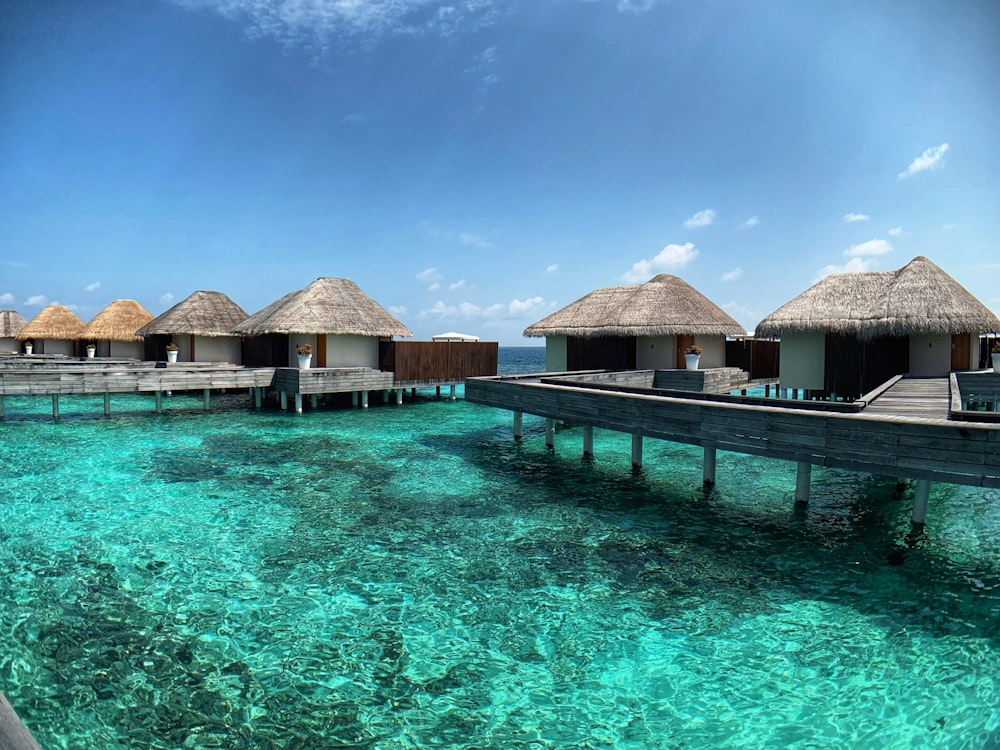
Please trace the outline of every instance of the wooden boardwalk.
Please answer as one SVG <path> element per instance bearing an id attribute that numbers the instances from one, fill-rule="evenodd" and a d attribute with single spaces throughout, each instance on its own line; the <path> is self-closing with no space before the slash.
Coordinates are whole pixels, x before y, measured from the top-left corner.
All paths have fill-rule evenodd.
<path id="1" fill-rule="evenodd" d="M 911 417 L 947 420 L 949 416 L 950 395 L 949 377 L 939 378 L 904 378 L 898 381 L 864 408 L 863 413 L 868 416 Z"/>

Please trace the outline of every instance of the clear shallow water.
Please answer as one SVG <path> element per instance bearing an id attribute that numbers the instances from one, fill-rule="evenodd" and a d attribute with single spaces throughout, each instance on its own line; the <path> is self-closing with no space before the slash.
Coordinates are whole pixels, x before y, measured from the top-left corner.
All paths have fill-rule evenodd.
<path id="1" fill-rule="evenodd" d="M 893 480 L 815 469 L 813 501 L 805 512 L 793 508 L 794 465 L 720 453 L 717 490 L 706 496 L 700 489 L 700 451 L 647 440 L 643 472 L 630 471 L 628 437 L 597 430 L 593 463 L 580 460 L 580 429 L 560 429 L 555 453 L 545 451 L 542 420 L 525 417 L 526 441 L 514 444 L 509 413 L 434 398 L 431 391 L 406 406 L 293 414 L 236 410 L 201 415 L 199 397 L 161 417 L 150 415 L 146 400 L 121 398 L 122 416 L 98 420 L 103 404 L 62 399 L 63 421 L 52 424 L 47 400 L 7 399 L 9 421 L 0 425 L 0 628 L 0 685 L 45 748 L 192 747 L 263 748 L 744 748 L 771 747 L 985 748 L 1000 745 L 1000 496 L 994 491 L 938 486 L 932 491 L 927 540 L 906 545 L 911 492 L 896 497 Z"/>

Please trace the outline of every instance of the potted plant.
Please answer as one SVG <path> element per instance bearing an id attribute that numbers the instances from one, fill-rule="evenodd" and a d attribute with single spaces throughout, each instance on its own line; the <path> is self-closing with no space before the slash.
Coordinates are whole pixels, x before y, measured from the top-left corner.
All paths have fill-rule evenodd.
<path id="1" fill-rule="evenodd" d="M 303 344 L 296 347 L 297 352 L 299 369 L 309 369 L 311 365 L 312 348 L 310 344 Z"/>
<path id="2" fill-rule="evenodd" d="M 26 355 L 31 355 L 33 352 L 33 340 L 24 340 L 24 349 Z"/>
<path id="3" fill-rule="evenodd" d="M 165 348 L 167 356 L 167 361 L 170 363 L 176 363 L 178 355 L 179 348 L 177 344 L 172 342 L 167 344 Z"/>
<path id="4" fill-rule="evenodd" d="M 1000 339 L 996 339 L 992 348 L 991 353 L 993 373 L 1000 374 Z"/>
<path id="5" fill-rule="evenodd" d="M 92 342 L 85 344 L 86 354 L 87 358 L 94 358 L 96 351 L 96 344 Z"/>
<path id="6" fill-rule="evenodd" d="M 698 345 L 690 345 L 685 350 L 685 359 L 686 369 L 691 370 L 697 370 L 702 350 Z"/>

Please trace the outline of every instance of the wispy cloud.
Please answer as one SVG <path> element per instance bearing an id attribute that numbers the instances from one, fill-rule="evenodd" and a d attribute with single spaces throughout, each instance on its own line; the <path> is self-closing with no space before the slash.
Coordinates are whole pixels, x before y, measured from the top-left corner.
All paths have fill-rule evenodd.
<path id="1" fill-rule="evenodd" d="M 631 269 L 622 276 L 623 280 L 634 283 L 647 281 L 651 276 L 661 272 L 686 265 L 697 257 L 698 252 L 693 243 L 688 242 L 682 245 L 674 244 L 668 244 L 655 256 L 651 259 L 644 259 L 633 263 Z"/>
<path id="2" fill-rule="evenodd" d="M 92 292 L 97 290 L 101 285 L 101 281 L 96 281 L 90 284 L 89 284 L 84 287 L 84 291 L 88 292 Z"/>
<path id="3" fill-rule="evenodd" d="M 844 251 L 844 255 L 851 258 L 858 257 L 880 256 L 891 252 L 894 248 L 887 240 L 881 239 L 873 239 L 868 241 L 851 246 Z"/>
<path id="4" fill-rule="evenodd" d="M 743 268 L 738 267 L 734 269 L 724 273 L 721 277 L 721 281 L 726 282 L 731 282 L 736 281 L 743 277 L 744 273 Z"/>
<path id="5" fill-rule="evenodd" d="M 458 236 L 459 242 L 464 245 L 482 248 L 484 249 L 492 247 L 492 244 L 487 240 L 477 235 L 470 232 L 461 232 Z"/>
<path id="6" fill-rule="evenodd" d="M 911 162 L 907 169 L 898 174 L 898 178 L 907 178 L 922 171 L 931 170 L 939 168 L 944 165 L 942 161 L 945 154 L 949 149 L 949 143 L 944 143 L 927 149 L 919 156 Z"/>
<path id="7" fill-rule="evenodd" d="M 688 229 L 708 226 L 712 224 L 716 216 L 716 211 L 713 209 L 705 209 L 696 213 L 691 217 L 683 222 L 683 226 Z"/>
<path id="8" fill-rule="evenodd" d="M 637 14 L 651 10 L 656 4 L 658 0 L 616 0 L 616 7 L 621 12 L 631 12 Z"/>
<path id="9" fill-rule="evenodd" d="M 749 218 L 740 225 L 740 229 L 746 229 L 751 228 L 757 226 L 760 222 L 758 216 L 754 215 Z"/>
<path id="10" fill-rule="evenodd" d="M 494 46 L 484 50 L 475 57 L 471 66 L 464 71 L 468 75 L 478 78 L 481 86 L 487 88 L 496 84 L 500 79 L 498 75 L 494 72 L 494 66 L 497 60 L 497 48 Z"/>
<path id="11" fill-rule="evenodd" d="M 450 291 L 454 291 L 458 290 L 462 288 L 466 285 L 466 279 L 462 279 L 450 284 L 448 288 Z"/>
<path id="12" fill-rule="evenodd" d="M 548 273 L 554 273 L 560 270 L 560 265 L 554 263 L 547 266 L 546 271 Z"/>
<path id="13" fill-rule="evenodd" d="M 869 221 L 871 219 L 870 215 L 862 213 L 848 213 L 843 216 L 843 221 L 849 223 Z"/>
<path id="14" fill-rule="evenodd" d="M 760 312 L 747 307 L 734 301 L 731 301 L 722 305 L 721 308 L 743 325 L 746 330 L 753 331 L 753 323 L 759 320 L 761 316 Z"/>
<path id="15" fill-rule="evenodd" d="M 30 306 L 44 306 L 47 301 L 46 295 L 42 294 L 37 295 L 29 296 L 25 302 L 25 305 Z"/>
<path id="16" fill-rule="evenodd" d="M 390 306 L 388 311 L 394 315 L 403 315 L 407 313 L 407 308 L 404 306 Z"/>
<path id="17" fill-rule="evenodd" d="M 0 304 L 10 304 L 14 303 L 15 299 L 14 295 L 8 292 L 9 293 L 0 294 Z"/>
<path id="18" fill-rule="evenodd" d="M 29 267 L 28 263 L 20 261 L 2 260 L 0 264 L 6 267 L 16 269 L 24 269 Z"/>
<path id="19" fill-rule="evenodd" d="M 846 263 L 842 265 L 828 265 L 823 267 L 820 271 L 817 280 L 829 275 L 837 273 L 853 273 L 870 271 L 875 268 L 876 263 L 873 258 L 853 257 Z"/>
<path id="20" fill-rule="evenodd" d="M 171 303 L 175 299 L 175 295 L 168 292 L 161 295 L 159 299 L 160 303 L 166 305 Z"/>
<path id="21" fill-rule="evenodd" d="M 422 319 L 439 319 L 463 317 L 469 319 L 489 320 L 514 319 L 524 319 L 555 306 L 555 301 L 546 301 L 542 296 L 535 296 L 524 299 L 513 298 L 509 303 L 496 303 L 484 307 L 468 301 L 455 305 L 451 305 L 439 300 L 432 307 L 420 311 L 418 317 Z"/>
<path id="22" fill-rule="evenodd" d="M 900 236 L 903 232 L 903 227 L 895 227 L 889 229 L 887 233 L 890 236 Z"/>
<path id="23" fill-rule="evenodd" d="M 416 279 L 421 282 L 427 285 L 428 291 L 433 291 L 439 289 L 442 276 L 435 267 L 430 267 L 416 274 Z"/>

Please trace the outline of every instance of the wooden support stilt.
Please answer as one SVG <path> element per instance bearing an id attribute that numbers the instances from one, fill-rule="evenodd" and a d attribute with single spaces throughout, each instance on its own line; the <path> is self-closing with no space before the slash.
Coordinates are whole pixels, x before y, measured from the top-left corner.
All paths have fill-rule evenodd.
<path id="1" fill-rule="evenodd" d="M 361 408 L 368 408 L 369 404 L 369 395 L 368 391 L 361 391 Z"/>
<path id="2" fill-rule="evenodd" d="M 639 433 L 634 433 L 631 437 L 631 463 L 634 468 L 641 468 L 643 464 L 643 436 Z"/>
<path id="3" fill-rule="evenodd" d="M 771 397 L 770 396 L 771 384 L 767 383 L 769 384 L 765 384 L 765 398 Z"/>
<path id="4" fill-rule="evenodd" d="M 929 479 L 917 479 L 914 496 L 914 504 L 911 519 L 912 523 L 916 525 L 922 525 L 925 523 L 929 500 L 931 483 Z"/>
<path id="5" fill-rule="evenodd" d="M 351 395 L 352 403 L 353 408 L 359 408 L 359 393 L 352 391 Z"/>
<path id="6" fill-rule="evenodd" d="M 310 399 L 310 404 L 312 409 L 318 409 L 318 394 L 311 394 Z"/>
<path id="7" fill-rule="evenodd" d="M 296 414 L 302 414 L 303 410 L 303 403 L 302 394 L 296 392 L 294 395 L 294 406 Z"/>
<path id="8" fill-rule="evenodd" d="M 554 444 L 555 420 L 550 418 L 546 418 L 545 423 L 545 441 L 546 447 L 553 448 Z"/>
<path id="9" fill-rule="evenodd" d="M 810 485 L 812 465 L 806 462 L 799 462 L 797 466 L 797 471 L 795 497 L 795 502 L 804 504 L 808 503 L 810 495 Z"/>
<path id="10" fill-rule="evenodd" d="M 4 397 L 1 393 L 0 395 L 0 420 L 4 419 L 5 414 Z"/>
<path id="11" fill-rule="evenodd" d="M 155 409 L 155 414 L 162 414 L 162 391 L 154 391 Z"/>
<path id="12" fill-rule="evenodd" d="M 457 385 L 454 384 L 450 385 L 450 399 L 452 400 L 456 400 L 456 386 Z"/>
<path id="13" fill-rule="evenodd" d="M 110 392 L 106 392 L 103 394 L 104 408 L 104 415 L 107 419 L 111 417 L 111 396 Z"/>
<path id="14" fill-rule="evenodd" d="M 714 446 L 704 446 L 703 451 L 703 484 L 707 486 L 715 485 L 716 479 L 717 450 Z"/>
<path id="15" fill-rule="evenodd" d="M 260 409 L 262 408 L 263 392 L 263 387 L 255 387 L 254 390 L 254 402 L 255 408 Z"/>
<path id="16" fill-rule="evenodd" d="M 585 458 L 593 458 L 593 427 L 589 425 L 585 425 L 583 429 L 583 454 Z"/>
<path id="17" fill-rule="evenodd" d="M 441 386 L 439 385 L 435 387 L 435 397 L 439 399 L 441 395 Z"/>
<path id="18" fill-rule="evenodd" d="M 205 388 L 203 391 L 203 411 L 210 411 L 210 401 L 211 389 Z"/>
<path id="19" fill-rule="evenodd" d="M 60 415 L 59 412 L 59 394 L 55 393 L 56 394 L 52 394 L 52 407 L 53 419 L 58 419 Z"/>
<path id="20" fill-rule="evenodd" d="M 280 391 L 280 408 L 282 411 L 286 411 L 288 407 L 288 399 L 286 391 Z"/>
<path id="21" fill-rule="evenodd" d="M 513 414 L 513 434 L 515 439 L 521 439 L 523 436 L 523 413 L 519 411 L 515 411 Z"/>
<path id="22" fill-rule="evenodd" d="M 415 399 L 417 390 L 414 386 L 410 389 L 410 393 L 411 399 Z"/>

